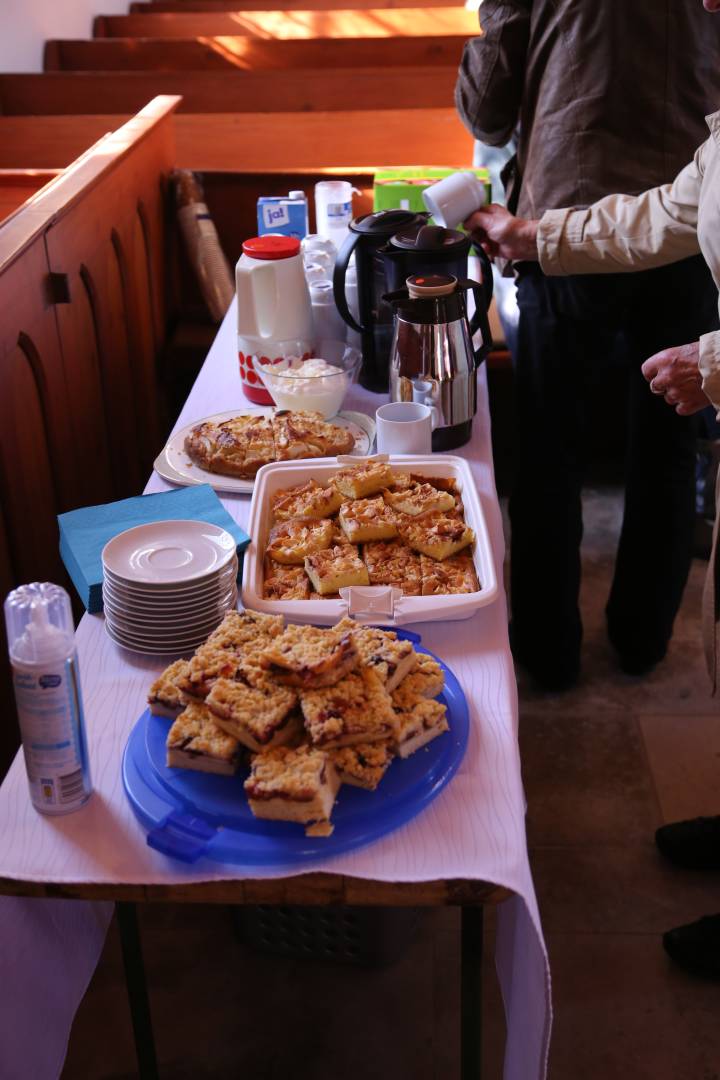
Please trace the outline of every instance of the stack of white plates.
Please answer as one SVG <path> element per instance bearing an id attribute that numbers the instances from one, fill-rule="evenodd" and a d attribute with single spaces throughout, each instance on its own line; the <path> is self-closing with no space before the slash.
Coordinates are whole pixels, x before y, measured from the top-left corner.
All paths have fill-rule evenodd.
<path id="1" fill-rule="evenodd" d="M 145 524 L 118 534 L 103 549 L 103 598 L 106 630 L 114 642 L 133 651 L 150 654 L 187 654 L 201 644 L 236 604 L 238 563 L 235 539 L 225 530 L 212 524 L 190 520 L 178 520 Z"/>

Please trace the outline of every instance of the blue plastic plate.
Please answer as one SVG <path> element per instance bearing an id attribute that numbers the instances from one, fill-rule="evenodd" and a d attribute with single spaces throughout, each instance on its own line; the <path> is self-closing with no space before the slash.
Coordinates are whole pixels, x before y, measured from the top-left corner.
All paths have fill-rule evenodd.
<path id="1" fill-rule="evenodd" d="M 456 773 L 466 750 L 469 731 L 469 715 L 465 696 L 455 676 L 440 659 L 419 645 L 418 635 L 397 629 L 398 636 L 411 639 L 419 650 L 435 657 L 445 671 L 445 690 L 439 699 L 446 704 L 450 730 L 407 759 L 395 759 L 375 793 L 342 785 L 332 815 L 334 831 L 330 837 L 305 837 L 302 826 L 292 823 L 261 821 L 252 815 L 243 790 L 247 769 L 232 778 L 166 767 L 165 740 L 171 721 L 144 712 L 130 734 L 123 758 L 123 782 L 134 812 L 148 832 L 148 844 L 166 854 L 190 863 L 204 857 L 220 862 L 251 866 L 296 865 L 346 852 L 380 838 L 417 816 L 442 790 Z"/>

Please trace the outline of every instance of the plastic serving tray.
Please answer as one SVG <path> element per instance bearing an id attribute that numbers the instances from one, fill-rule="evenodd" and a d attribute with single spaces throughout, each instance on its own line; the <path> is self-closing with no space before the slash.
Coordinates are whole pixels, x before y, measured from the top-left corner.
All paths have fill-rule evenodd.
<path id="1" fill-rule="evenodd" d="M 188 863 L 204 857 L 218 862 L 249 866 L 294 866 L 346 852 L 382 837 L 415 817 L 438 796 L 455 774 L 465 754 L 469 732 L 469 716 L 466 698 L 455 676 L 439 658 L 435 657 L 444 669 L 446 686 L 439 699 L 447 705 L 449 730 L 409 758 L 395 760 L 375 793 L 342 785 L 333 813 L 334 833 L 328 838 L 306 837 L 298 824 L 257 820 L 251 813 L 242 786 L 246 771 L 232 778 L 166 767 L 165 742 L 171 720 L 143 713 L 131 733 L 123 756 L 123 784 L 135 814 L 148 831 L 147 842 L 154 849 Z M 419 644 L 419 636 L 402 630 L 398 636 L 412 640 L 419 652 L 429 652 Z"/>
<path id="2" fill-rule="evenodd" d="M 378 455 L 369 458 L 347 457 L 267 464 L 258 471 L 252 497 L 248 526 L 251 542 L 245 553 L 242 582 L 242 599 L 245 607 L 271 614 L 284 614 L 296 622 L 332 625 L 348 614 L 360 622 L 383 622 L 397 627 L 417 622 L 468 619 L 481 607 L 495 601 L 498 589 L 495 568 L 488 531 L 480 499 L 468 463 L 457 455 L 397 456 Z M 396 472 L 418 472 L 429 477 L 436 476 L 456 479 L 462 496 L 466 522 L 475 531 L 474 561 L 480 587 L 477 592 L 436 596 L 403 596 L 400 590 L 387 586 L 364 587 L 356 586 L 340 590 L 340 600 L 267 600 L 263 598 L 263 559 L 271 527 L 270 498 L 278 491 L 302 484 L 312 479 L 325 486 L 340 468 L 369 460 L 388 461 Z"/>

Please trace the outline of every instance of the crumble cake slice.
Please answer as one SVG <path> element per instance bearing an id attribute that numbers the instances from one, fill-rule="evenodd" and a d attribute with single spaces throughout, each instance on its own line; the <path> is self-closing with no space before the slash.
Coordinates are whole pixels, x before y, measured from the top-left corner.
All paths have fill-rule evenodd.
<path id="1" fill-rule="evenodd" d="M 296 748 L 278 747 L 253 757 L 250 775 L 243 784 L 252 813 L 261 819 L 291 821 L 306 825 L 316 823 L 326 828 L 313 828 L 309 835 L 330 835 L 332 828 L 329 823 L 340 780 L 328 754 L 305 744 Z"/>
<path id="2" fill-rule="evenodd" d="M 243 681 L 218 678 L 205 702 L 219 727 L 251 749 L 257 751 L 286 742 L 295 735 L 300 725 L 299 716 L 293 714 L 297 701 L 297 695 L 291 690 L 268 683 L 263 686 L 252 686 Z"/>
<path id="3" fill-rule="evenodd" d="M 242 415 L 220 422 L 206 421 L 194 427 L 186 438 L 184 446 L 191 460 L 202 468 L 215 473 L 243 478 L 253 478 L 261 466 L 275 460 L 275 444 L 271 420 L 265 417 L 254 415 Z"/>
<path id="4" fill-rule="evenodd" d="M 336 625 L 336 629 L 347 629 L 352 632 L 360 657 L 360 668 L 371 669 L 378 675 L 386 692 L 391 693 L 414 668 L 417 660 L 417 654 L 409 640 L 398 639 L 397 633 L 369 626 L 361 626 L 348 617 Z"/>
<path id="5" fill-rule="evenodd" d="M 182 691 L 194 700 L 204 700 L 218 678 L 236 678 L 240 661 L 249 659 L 255 652 L 263 648 L 282 632 L 284 624 L 283 616 L 271 616 L 248 610 L 228 612 L 221 624 L 195 652 L 189 661 L 186 672 L 177 678 L 177 683 Z"/>
<path id="6" fill-rule="evenodd" d="M 400 757 L 406 758 L 449 729 L 446 713 L 446 706 L 440 702 L 423 697 L 406 700 L 404 708 L 395 710 L 396 720 L 396 742 L 395 749 Z"/>
<path id="7" fill-rule="evenodd" d="M 307 520 L 292 519 L 278 523 L 271 529 L 265 554 L 279 563 L 302 566 L 305 557 L 329 547 L 335 530 L 332 522 L 328 518 Z"/>
<path id="8" fill-rule="evenodd" d="M 391 695 L 394 707 L 402 710 L 413 703 L 418 697 L 434 698 L 443 691 L 445 682 L 443 668 L 433 657 L 419 651 L 413 671 L 403 679 Z"/>
<path id="9" fill-rule="evenodd" d="M 386 692 L 378 675 L 372 670 L 366 668 L 347 676 L 333 687 L 316 690 L 300 691 L 300 701 L 307 732 L 313 745 L 329 749 L 361 743 L 385 740 L 395 735 L 395 717 L 389 696 Z"/>
<path id="10" fill-rule="evenodd" d="M 342 783 L 371 791 L 375 791 L 392 762 L 394 756 L 388 740 L 372 743 L 360 743 L 329 751 L 330 756 Z"/>
<path id="11" fill-rule="evenodd" d="M 209 640 L 198 648 L 188 662 L 186 672 L 177 678 L 177 683 L 182 692 L 195 701 L 204 701 L 216 680 L 221 677 L 234 678 L 239 665 L 239 658 L 231 643 L 218 644 Z"/>
<path id="12" fill-rule="evenodd" d="M 380 492 L 394 482 L 394 475 L 390 466 L 386 462 L 372 461 L 360 465 L 347 467 L 339 471 L 334 477 L 332 482 L 338 488 L 341 493 L 351 499 L 356 500 L 372 494 Z"/>
<path id="13" fill-rule="evenodd" d="M 320 412 L 278 410 L 272 420 L 276 457 L 278 461 L 334 456 L 351 452 L 354 447 L 354 436 L 348 429 L 324 420 Z"/>
<path id="14" fill-rule="evenodd" d="M 311 626 L 289 625 L 283 634 L 261 652 L 260 657 L 272 678 L 281 684 L 303 688 L 315 688 L 331 686 L 338 682 L 356 666 L 358 661 L 358 651 L 351 633 L 330 628 L 319 628 Z"/>
<path id="15" fill-rule="evenodd" d="M 255 649 L 257 641 L 268 642 L 283 632 L 284 626 L 283 617 L 279 615 L 269 615 L 253 611 L 249 609 L 228 612 L 219 627 L 208 637 L 208 643 L 233 648 L 240 654 L 249 649 Z"/>
<path id="16" fill-rule="evenodd" d="M 187 702 L 185 696 L 176 681 L 187 675 L 188 661 L 180 659 L 169 665 L 151 685 L 147 700 L 153 715 L 175 718 L 184 708 Z"/>
<path id="17" fill-rule="evenodd" d="M 271 507 L 275 520 L 284 521 L 294 518 L 303 518 L 316 519 L 330 517 L 338 511 L 344 499 L 339 491 L 333 486 L 325 488 L 312 479 L 305 483 L 289 489 L 280 490 L 271 496 Z"/>
<path id="18" fill-rule="evenodd" d="M 417 596 L 421 594 L 421 578 L 420 557 L 399 539 L 385 541 L 373 541 L 363 545 L 363 558 L 367 567 L 370 584 L 394 586 L 400 588 L 405 595 Z"/>
<path id="19" fill-rule="evenodd" d="M 308 599 L 310 595 L 310 584 L 303 566 L 291 566 L 280 564 L 267 557 L 264 564 L 263 598 L 273 600 L 301 600 Z"/>
<path id="20" fill-rule="evenodd" d="M 198 771 L 228 775 L 235 774 L 241 758 L 241 748 L 239 742 L 220 728 L 210 710 L 204 704 L 190 703 L 175 719 L 168 733 L 166 741 L 168 767 L 190 769 Z"/>
<path id="21" fill-rule="evenodd" d="M 337 594 L 341 588 L 356 585 L 370 585 L 367 568 L 351 545 L 332 547 L 307 556 L 304 561 L 305 571 L 315 590 L 319 595 Z"/>
<path id="22" fill-rule="evenodd" d="M 411 548 L 440 562 L 473 543 L 475 538 L 473 530 L 456 517 L 442 514 L 430 514 L 419 519 L 405 518 L 400 526 L 402 537 Z"/>
<path id="23" fill-rule="evenodd" d="M 397 493 L 386 489 L 383 494 L 385 501 L 396 511 L 414 517 L 425 513 L 442 512 L 453 509 L 455 505 L 455 498 L 451 493 L 439 490 L 428 483 L 413 483 L 404 490 Z"/>
<path id="24" fill-rule="evenodd" d="M 480 588 L 471 553 L 462 551 L 440 562 L 421 553 L 420 560 L 422 579 L 422 595 L 454 594 L 475 592 Z"/>
<path id="25" fill-rule="evenodd" d="M 342 504 L 338 517 L 341 526 L 350 542 L 357 543 L 389 539 L 398 536 L 398 528 L 394 513 L 381 496 L 374 499 L 362 499 Z"/>
<path id="26" fill-rule="evenodd" d="M 339 525 L 338 520 L 334 518 L 331 522 L 333 529 L 332 537 L 330 546 L 335 547 L 339 546 L 351 550 L 354 554 L 359 554 L 359 545 L 351 543 L 341 526 Z"/>

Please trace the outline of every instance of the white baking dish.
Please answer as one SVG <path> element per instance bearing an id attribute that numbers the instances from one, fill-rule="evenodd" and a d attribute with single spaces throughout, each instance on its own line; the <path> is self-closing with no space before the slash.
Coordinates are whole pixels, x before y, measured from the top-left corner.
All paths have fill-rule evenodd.
<path id="1" fill-rule="evenodd" d="M 486 524 L 479 496 L 468 463 L 461 457 L 443 454 L 393 457 L 382 455 L 371 458 L 346 457 L 272 463 L 264 466 L 258 471 L 252 496 L 248 526 L 251 542 L 244 555 L 242 598 L 244 606 L 262 612 L 287 615 L 297 622 L 332 625 L 348 613 L 359 621 L 404 625 L 415 622 L 468 619 L 477 609 L 494 601 L 498 592 L 495 568 Z M 271 527 L 270 498 L 278 490 L 291 488 L 313 479 L 325 487 L 340 468 L 347 465 L 356 465 L 365 460 L 388 460 L 395 471 L 455 479 L 462 495 L 466 522 L 475 531 L 474 561 L 481 589 L 473 593 L 432 596 L 405 596 L 397 589 L 386 586 L 364 587 L 355 586 L 341 590 L 341 600 L 267 600 L 263 598 L 263 559 Z"/>

